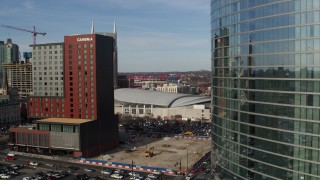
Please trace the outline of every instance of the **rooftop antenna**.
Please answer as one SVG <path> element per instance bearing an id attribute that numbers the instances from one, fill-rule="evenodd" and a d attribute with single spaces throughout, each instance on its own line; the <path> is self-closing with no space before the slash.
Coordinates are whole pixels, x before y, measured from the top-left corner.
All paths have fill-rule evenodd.
<path id="1" fill-rule="evenodd" d="M 114 21 L 114 28 L 113 33 L 116 33 L 116 21 Z"/>
<path id="2" fill-rule="evenodd" d="M 91 30 L 91 34 L 94 34 L 94 22 L 92 18 Z"/>

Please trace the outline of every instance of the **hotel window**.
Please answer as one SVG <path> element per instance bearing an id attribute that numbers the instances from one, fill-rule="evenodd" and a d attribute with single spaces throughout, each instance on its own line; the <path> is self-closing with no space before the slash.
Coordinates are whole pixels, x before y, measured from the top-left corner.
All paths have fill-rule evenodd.
<path id="1" fill-rule="evenodd" d="M 77 47 L 80 48 L 81 48 L 81 44 L 78 44 Z"/>

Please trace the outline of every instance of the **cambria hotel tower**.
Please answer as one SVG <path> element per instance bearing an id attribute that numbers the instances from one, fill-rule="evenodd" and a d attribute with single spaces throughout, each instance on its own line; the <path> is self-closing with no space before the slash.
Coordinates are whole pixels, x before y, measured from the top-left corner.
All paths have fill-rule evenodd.
<path id="1" fill-rule="evenodd" d="M 34 78 L 38 84 L 34 86 L 42 89 L 34 89 L 34 95 L 29 97 L 28 106 L 28 112 L 29 118 L 40 119 L 35 121 L 36 125 L 33 129 L 18 127 L 10 129 L 10 147 L 15 150 L 45 154 L 55 154 L 63 152 L 72 152 L 74 157 L 85 157 L 99 154 L 118 145 L 118 129 L 117 120 L 114 114 L 113 60 L 113 38 L 108 36 L 95 34 L 84 34 L 82 35 L 72 35 L 64 37 L 64 43 L 33 45 L 33 62 L 36 62 L 33 70 Z M 49 74 L 53 68 L 57 70 Z M 59 57 L 59 53 L 63 54 L 63 57 Z M 63 72 L 58 70 L 63 68 Z"/>

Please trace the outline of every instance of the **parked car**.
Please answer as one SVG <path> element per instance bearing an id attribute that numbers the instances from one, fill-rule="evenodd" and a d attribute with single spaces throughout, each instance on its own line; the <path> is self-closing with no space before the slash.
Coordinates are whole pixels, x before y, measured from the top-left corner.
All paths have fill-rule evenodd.
<path id="1" fill-rule="evenodd" d="M 39 163 L 34 161 L 30 161 L 29 165 L 30 164 L 32 166 L 38 166 L 39 164 Z"/>
<path id="2" fill-rule="evenodd" d="M 117 169 L 113 172 L 116 174 L 120 174 L 124 172 L 124 171 L 120 169 Z"/>
<path id="3" fill-rule="evenodd" d="M 131 179 L 129 180 L 141 180 L 145 179 L 141 176 L 134 176 L 129 178 Z"/>
<path id="4" fill-rule="evenodd" d="M 52 167 L 56 166 L 55 165 L 54 163 L 46 163 L 45 166 Z"/>
<path id="5" fill-rule="evenodd" d="M 184 179 L 189 180 L 190 180 L 194 178 L 194 174 L 190 173 L 186 176 L 186 178 Z"/>
<path id="6" fill-rule="evenodd" d="M 15 171 L 10 171 L 8 172 L 7 173 L 7 174 L 12 175 L 18 175 L 19 173 Z"/>
<path id="7" fill-rule="evenodd" d="M 123 176 L 119 174 L 112 174 L 111 177 L 117 179 L 123 179 Z"/>
<path id="8" fill-rule="evenodd" d="M 72 166 L 67 167 L 70 169 L 68 170 L 78 170 L 79 168 L 80 167 Z"/>
<path id="9" fill-rule="evenodd" d="M 109 175 L 112 174 L 112 170 L 108 169 L 105 169 L 101 171 L 101 174 Z"/>
<path id="10" fill-rule="evenodd" d="M 11 178 L 11 176 L 6 174 L 0 174 L 0 178 L 3 179 L 7 179 Z"/>
<path id="11" fill-rule="evenodd" d="M 147 174 L 148 178 L 155 179 L 157 179 L 159 176 L 155 174 L 148 174 L 148 176 Z"/>
<path id="12" fill-rule="evenodd" d="M 95 170 L 94 169 L 84 168 L 84 171 L 87 172 L 94 172 Z"/>
<path id="13" fill-rule="evenodd" d="M 84 174 L 80 174 L 76 175 L 76 177 L 77 179 L 84 180 L 89 178 L 87 174 L 83 173 Z"/>
<path id="14" fill-rule="evenodd" d="M 131 176 L 134 176 L 138 173 L 134 172 L 129 172 L 128 174 Z"/>
<path id="15" fill-rule="evenodd" d="M 19 168 L 19 166 L 14 164 L 10 165 L 9 167 L 15 170 L 18 170 Z"/>

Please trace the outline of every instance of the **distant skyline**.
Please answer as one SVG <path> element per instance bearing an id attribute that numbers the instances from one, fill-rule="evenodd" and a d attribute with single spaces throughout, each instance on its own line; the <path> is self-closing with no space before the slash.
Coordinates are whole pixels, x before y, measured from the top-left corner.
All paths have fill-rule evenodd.
<path id="1" fill-rule="evenodd" d="M 119 72 L 152 72 L 175 71 L 186 71 L 211 70 L 210 51 L 210 0 L 64 0 L 66 1 L 54 0 L 47 1 L 39 0 L 11 0 L 2 2 L 0 8 L 0 24 L 8 25 L 31 30 L 35 25 L 38 32 L 46 32 L 47 36 L 37 35 L 37 44 L 63 42 L 64 35 L 77 34 L 90 34 L 91 20 L 94 20 L 94 26 L 95 32 L 113 32 L 113 22 L 116 20 L 118 36 L 118 66 Z M 21 53 L 25 51 L 31 51 L 30 44 L 33 44 L 33 38 L 30 33 L 0 27 L 0 40 L 5 42 L 8 37 L 12 39 L 14 43 L 19 45 Z"/>

